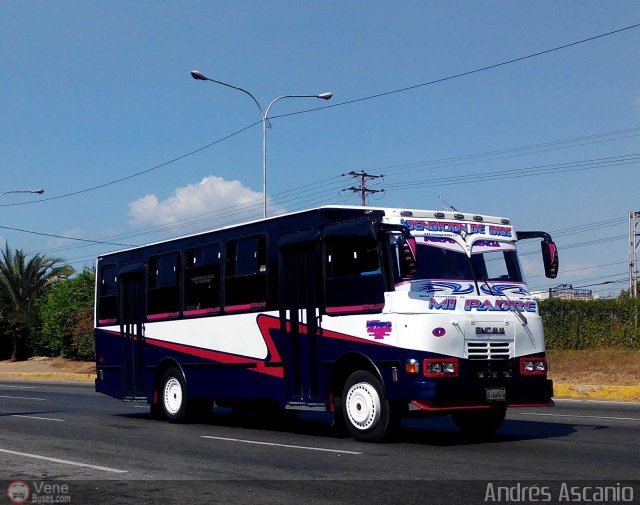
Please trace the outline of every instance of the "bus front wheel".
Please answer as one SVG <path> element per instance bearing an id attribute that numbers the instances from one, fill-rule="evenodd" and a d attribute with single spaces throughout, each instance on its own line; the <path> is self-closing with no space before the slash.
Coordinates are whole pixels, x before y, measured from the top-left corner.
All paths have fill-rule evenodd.
<path id="1" fill-rule="evenodd" d="M 185 421 L 187 417 L 187 401 L 186 382 L 181 372 L 174 368 L 169 368 L 164 373 L 161 380 L 161 396 L 160 401 L 162 406 L 162 410 L 169 422 L 176 423 L 180 423 Z"/>
<path id="2" fill-rule="evenodd" d="M 343 391 L 341 408 L 346 426 L 353 437 L 358 440 L 365 441 L 379 441 L 386 435 L 390 420 L 390 406 L 385 397 L 383 388 L 379 380 L 371 373 L 364 371 L 356 371 L 346 381 Z"/>

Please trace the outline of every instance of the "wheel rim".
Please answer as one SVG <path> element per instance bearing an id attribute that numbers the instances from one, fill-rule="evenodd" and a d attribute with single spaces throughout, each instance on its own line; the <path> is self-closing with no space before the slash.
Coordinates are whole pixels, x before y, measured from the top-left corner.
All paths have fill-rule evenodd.
<path id="1" fill-rule="evenodd" d="M 172 377 L 166 381 L 164 389 L 164 405 L 167 412 L 172 415 L 177 413 L 182 405 L 183 395 L 182 387 L 179 381 L 176 378 Z"/>
<path id="2" fill-rule="evenodd" d="M 380 418 L 381 408 L 380 396 L 375 388 L 370 383 L 357 383 L 350 388 L 346 397 L 346 411 L 350 422 L 356 429 L 364 431 L 370 429 L 376 425 Z"/>

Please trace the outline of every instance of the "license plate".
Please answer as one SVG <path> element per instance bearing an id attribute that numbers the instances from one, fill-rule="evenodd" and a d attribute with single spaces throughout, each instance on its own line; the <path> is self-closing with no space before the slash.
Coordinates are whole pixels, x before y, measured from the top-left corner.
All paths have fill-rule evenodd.
<path id="1" fill-rule="evenodd" d="M 506 401 L 506 388 L 503 387 L 499 388 L 485 388 L 486 394 L 486 401 Z"/>

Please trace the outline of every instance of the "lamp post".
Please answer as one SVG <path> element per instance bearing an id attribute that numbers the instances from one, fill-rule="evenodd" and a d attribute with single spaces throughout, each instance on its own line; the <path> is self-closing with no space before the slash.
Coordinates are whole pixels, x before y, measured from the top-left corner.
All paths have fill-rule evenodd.
<path id="1" fill-rule="evenodd" d="M 0 193 L 0 197 L 1 197 L 7 194 L 16 193 L 21 193 L 38 194 L 42 194 L 44 193 L 44 189 L 37 189 L 35 190 L 11 190 L 3 192 Z"/>
<path id="2" fill-rule="evenodd" d="M 267 218 L 267 191 L 266 187 L 267 175 L 267 149 L 266 144 L 268 121 L 268 115 L 271 108 L 277 101 L 287 98 L 317 98 L 325 100 L 331 99 L 333 95 L 330 91 L 318 94 L 304 94 L 286 95 L 280 96 L 271 101 L 268 106 L 264 110 L 253 94 L 243 88 L 210 78 L 198 71 L 191 71 L 191 76 L 197 80 L 209 81 L 241 91 L 251 97 L 258 107 L 260 112 L 262 123 L 262 160 L 263 182 L 263 217 Z"/>

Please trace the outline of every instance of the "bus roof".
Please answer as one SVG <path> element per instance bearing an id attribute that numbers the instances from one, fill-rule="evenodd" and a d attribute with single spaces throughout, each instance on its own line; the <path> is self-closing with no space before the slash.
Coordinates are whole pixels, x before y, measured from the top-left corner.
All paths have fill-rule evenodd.
<path id="1" fill-rule="evenodd" d="M 380 207 L 340 205 L 327 205 L 288 213 L 280 214 L 264 218 L 228 225 L 199 232 L 134 246 L 98 255 L 98 258 L 155 245 L 162 244 L 187 238 L 199 236 L 218 231 L 229 230 L 262 222 L 274 221 L 293 216 L 309 213 L 335 210 L 352 211 L 362 214 L 368 211 L 375 212 L 383 212 L 384 220 L 395 221 L 399 219 L 431 219 L 493 224 L 504 225 L 510 225 L 510 220 L 503 217 L 485 215 L 455 211 L 395 208 L 389 207 Z"/>

